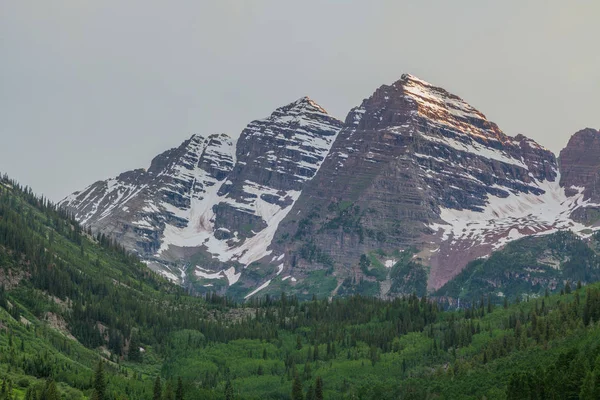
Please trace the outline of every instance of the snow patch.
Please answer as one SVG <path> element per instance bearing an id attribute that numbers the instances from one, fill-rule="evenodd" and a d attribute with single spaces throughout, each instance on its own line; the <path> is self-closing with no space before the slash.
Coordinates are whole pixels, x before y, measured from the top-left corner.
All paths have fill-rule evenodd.
<path id="1" fill-rule="evenodd" d="M 470 210 L 457 210 L 442 207 L 440 217 L 444 222 L 429 225 L 435 232 L 440 232 L 443 241 L 451 240 L 455 242 L 459 240 L 469 241 L 473 245 L 491 245 L 495 251 L 510 242 L 526 236 L 551 234 L 560 230 L 570 230 L 581 236 L 586 236 L 591 228 L 572 220 L 570 216 L 575 209 L 588 206 L 599 206 L 584 199 L 583 189 L 571 197 L 567 197 L 564 190 L 559 184 L 560 178 L 558 174 L 555 181 L 546 181 L 538 182 L 534 184 L 545 192 L 541 195 L 536 195 L 532 193 L 517 193 L 509 192 L 509 196 L 504 198 L 488 195 L 486 207 L 481 212 Z"/>
<path id="2" fill-rule="evenodd" d="M 250 297 L 254 295 L 260 291 L 266 288 L 271 282 L 271 280 L 268 280 L 253 291 L 244 297 L 244 299 L 248 299 Z"/>
<path id="3" fill-rule="evenodd" d="M 241 271 L 240 273 L 236 273 L 235 267 L 231 267 L 228 269 L 223 271 L 223 272 L 227 278 L 230 286 L 236 283 L 239 279 L 241 275 Z"/>

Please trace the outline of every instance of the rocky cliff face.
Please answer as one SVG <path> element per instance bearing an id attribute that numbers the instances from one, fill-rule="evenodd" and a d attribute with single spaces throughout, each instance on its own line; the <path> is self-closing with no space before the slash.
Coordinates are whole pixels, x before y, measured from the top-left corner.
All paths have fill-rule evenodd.
<path id="1" fill-rule="evenodd" d="M 234 166 L 234 144 L 227 135 L 212 135 L 206 138 L 195 134 L 177 148 L 169 150 L 154 158 L 148 170 L 140 169 L 127 172 L 109 180 L 96 182 L 80 192 L 76 192 L 62 201 L 61 205 L 71 210 L 82 224 L 92 226 L 95 231 L 104 233 L 117 239 L 125 246 L 145 258 L 152 257 L 161 247 L 166 227 L 175 227 L 183 229 L 193 224 L 197 230 L 208 230 L 210 223 L 206 219 L 206 215 L 198 210 L 210 209 L 219 187 Z M 166 270 L 165 274 L 173 279 L 179 279 L 182 273 L 178 268 L 174 271 Z"/>
<path id="2" fill-rule="evenodd" d="M 176 149 L 172 149 L 156 157 L 147 171 L 142 169 L 127 172 L 114 179 L 97 182 L 80 192 L 76 192 L 62 201 L 61 205 L 73 211 L 77 219 L 84 225 L 91 225 L 95 230 L 112 236 L 147 260 L 150 266 L 171 279 L 182 282 L 190 272 L 211 288 L 217 279 L 223 284 L 234 284 L 240 276 L 237 270 L 269 254 L 268 247 L 279 223 L 291 208 L 303 187 L 315 174 L 329 150 L 342 124 L 313 101 L 306 97 L 278 109 L 268 118 L 251 122 L 242 133 L 236 147 L 228 135 L 212 135 L 207 138 L 195 135 Z"/>
<path id="3" fill-rule="evenodd" d="M 306 188 L 281 228 L 281 238 L 292 238 L 277 250 L 293 254 L 291 263 L 297 274 L 307 274 L 318 265 L 322 268 L 335 267 L 339 288 L 350 275 L 354 281 L 373 278 L 373 264 L 360 265 L 361 256 L 376 256 L 383 265 L 394 266 L 400 257 L 398 253 L 414 248 L 419 249 L 413 257 L 428 269 L 428 289 L 436 289 L 454 277 L 470 260 L 488 255 L 508 242 L 524 236 L 550 233 L 561 229 L 586 230 L 584 226 L 572 220 L 569 215 L 580 206 L 581 193 L 571 193 L 570 198 L 559 184 L 559 173 L 555 155 L 524 136 L 509 137 L 477 110 L 456 96 L 410 75 L 405 75 L 391 86 L 383 86 L 351 112 L 320 172 Z M 393 271 L 386 273 L 377 276 L 381 295 L 392 295 L 394 288 L 404 290 L 403 285 L 393 281 Z M 325 254 L 318 263 L 316 255 Z"/>
<path id="4" fill-rule="evenodd" d="M 65 199 L 62 205 L 74 211 L 81 222 L 113 236 L 148 259 L 150 266 L 176 281 L 193 280 L 196 288 L 226 291 L 242 297 L 269 292 L 292 291 L 301 295 L 365 293 L 386 296 L 435 290 L 455 277 L 470 260 L 484 256 L 523 236 L 546 234 L 566 229 L 585 235 L 596 222 L 596 208 L 600 140 L 596 131 L 586 130 L 575 135 L 561 155 L 561 172 L 554 154 L 522 135 L 509 137 L 484 115 L 457 96 L 408 74 L 395 83 L 382 86 L 350 112 L 342 124 L 306 97 L 276 110 L 270 117 L 249 123 L 235 146 L 227 136 L 195 137 L 157 157 L 149 169 L 128 172 L 108 181 L 99 182 Z"/>
<path id="5" fill-rule="evenodd" d="M 571 137 L 566 147 L 560 152 L 561 184 L 565 189 L 568 195 L 572 196 L 582 193 L 585 204 L 573 212 L 572 217 L 578 221 L 591 225 L 597 226 L 600 222 L 600 131 L 588 128 L 576 133 Z"/>

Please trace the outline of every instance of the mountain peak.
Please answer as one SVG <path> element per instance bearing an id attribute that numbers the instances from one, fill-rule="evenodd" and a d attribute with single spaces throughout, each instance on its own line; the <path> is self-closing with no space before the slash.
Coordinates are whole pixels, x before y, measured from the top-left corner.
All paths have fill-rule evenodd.
<path id="1" fill-rule="evenodd" d="M 590 199 L 595 204 L 588 204 L 596 208 L 600 202 L 600 159 L 598 155 L 600 152 L 600 131 L 590 128 L 585 128 L 572 135 L 564 149 L 560 153 L 561 178 L 560 182 L 570 196 L 576 195 L 581 190 L 583 190 L 585 199 Z M 580 211 L 579 219 L 585 222 L 590 222 L 591 215 L 598 211 L 590 211 L 588 215 Z"/>
<path id="2" fill-rule="evenodd" d="M 411 81 L 423 85 L 427 86 L 436 87 L 430 83 L 411 74 L 407 73 L 401 75 L 400 81 L 405 82 Z"/>
<path id="3" fill-rule="evenodd" d="M 287 114 L 294 115 L 305 113 L 317 113 L 324 114 L 328 115 L 327 111 L 321 106 L 313 100 L 308 96 L 303 96 L 295 101 L 277 109 L 276 112 L 281 110 L 283 112 Z"/>
<path id="4" fill-rule="evenodd" d="M 598 130 L 591 128 L 587 127 L 587 128 L 582 129 L 577 132 L 569 139 L 572 140 L 579 138 L 583 138 L 596 139 L 600 138 L 600 130 Z"/>
<path id="5" fill-rule="evenodd" d="M 231 136 L 225 133 L 214 133 L 206 136 L 202 134 L 192 134 L 186 142 L 193 146 L 206 141 L 208 143 L 216 141 L 232 141 Z"/>

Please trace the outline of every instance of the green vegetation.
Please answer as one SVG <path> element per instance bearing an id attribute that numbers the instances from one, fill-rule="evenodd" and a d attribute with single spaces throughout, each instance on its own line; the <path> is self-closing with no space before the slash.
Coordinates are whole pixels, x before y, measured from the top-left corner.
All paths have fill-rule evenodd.
<path id="1" fill-rule="evenodd" d="M 564 231 L 549 235 L 538 237 L 527 237 L 509 244 L 503 249 L 494 253 L 487 259 L 479 259 L 472 262 L 455 278 L 437 291 L 435 295 L 471 300 L 490 293 L 494 294 L 496 303 L 501 303 L 504 296 L 512 300 L 523 294 L 542 296 L 546 290 L 561 291 L 566 281 L 588 283 L 600 281 L 600 235 L 597 233 L 588 240 L 583 240 L 571 232 Z"/>
<path id="2" fill-rule="evenodd" d="M 326 266 L 333 267 L 333 260 L 330 255 L 326 253 L 311 240 L 311 241 L 304 243 L 300 248 L 298 252 L 299 256 L 309 262 L 316 262 Z"/>
<path id="3" fill-rule="evenodd" d="M 187 296 L 181 289 L 160 278 L 106 237 L 97 237 L 77 225 L 70 216 L 5 178 L 0 182 L 0 399 L 343 399 L 597 399 L 600 392 L 600 284 L 564 286 L 562 295 L 548 295 L 495 305 L 487 292 L 459 310 L 445 311 L 446 305 L 415 294 L 388 300 L 355 295 L 331 300 L 317 297 L 305 301 L 285 294 L 272 294 L 240 304 L 214 294 L 201 298 Z M 302 292 L 331 291 L 336 282 L 324 269 L 315 274 Z M 401 275 L 411 264 L 411 255 L 396 254 L 398 261 L 389 273 Z M 557 240 L 549 248 L 561 251 L 569 246 Z M 362 262 L 373 268 L 370 254 Z M 380 283 L 363 281 L 365 288 Z M 339 290 L 350 290 L 350 285 L 341 284 Z M 584 257 L 576 262 L 592 262 Z"/>
<path id="4" fill-rule="evenodd" d="M 343 296 L 357 294 L 371 296 L 378 296 L 380 293 L 380 282 L 388 281 L 389 287 L 388 295 L 395 296 L 407 295 L 415 293 L 419 297 L 427 295 L 427 282 L 428 272 L 422 264 L 413 261 L 414 249 L 408 249 L 404 251 L 397 251 L 392 255 L 387 255 L 382 249 L 361 255 L 358 265 L 365 278 L 357 283 L 355 279 L 346 278 L 337 294 Z M 394 265 L 389 268 L 385 266 L 381 260 L 391 260 L 395 260 Z"/>
<path id="5" fill-rule="evenodd" d="M 346 233 L 350 233 L 358 235 L 360 244 L 363 242 L 365 233 L 361 223 L 361 219 L 363 215 L 359 206 L 349 201 L 340 201 L 340 202 L 329 203 L 328 210 L 331 216 L 333 213 L 333 217 L 329 218 L 322 226 L 318 232 L 342 229 Z"/>

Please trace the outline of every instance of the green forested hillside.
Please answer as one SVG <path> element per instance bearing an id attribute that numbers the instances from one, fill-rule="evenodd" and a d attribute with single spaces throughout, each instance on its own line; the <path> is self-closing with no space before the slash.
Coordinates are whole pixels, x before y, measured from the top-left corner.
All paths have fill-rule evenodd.
<path id="1" fill-rule="evenodd" d="M 5 178 L 0 182 L 0 399 L 275 399 L 600 399 L 600 285 L 591 283 L 582 287 L 563 287 L 563 294 L 507 301 L 504 306 L 494 304 L 486 292 L 466 309 L 444 312 L 445 305 L 415 295 L 391 300 L 354 296 L 335 300 L 319 299 L 303 302 L 283 294 L 238 304 L 214 294 L 204 298 L 191 297 L 156 275 L 105 237 L 95 238 L 56 208 Z"/>
<path id="2" fill-rule="evenodd" d="M 564 289 L 565 282 L 586 284 L 600 281 L 600 230 L 585 240 L 569 231 L 562 231 L 550 235 L 527 237 L 510 243 L 504 248 L 493 253 L 489 258 L 474 260 L 458 275 L 435 293 L 436 295 L 471 301 L 485 295 L 491 294 L 495 302 L 502 303 L 504 296 L 512 301 L 521 295 L 542 296 L 546 291 L 559 292 Z"/>

